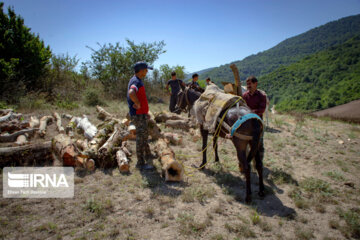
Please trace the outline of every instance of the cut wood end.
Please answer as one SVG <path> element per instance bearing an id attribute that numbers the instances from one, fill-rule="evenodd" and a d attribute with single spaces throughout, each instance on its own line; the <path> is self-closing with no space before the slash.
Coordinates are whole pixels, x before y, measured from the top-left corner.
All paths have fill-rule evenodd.
<path id="1" fill-rule="evenodd" d="M 130 167 L 129 164 L 125 163 L 123 164 L 120 166 L 119 165 L 119 170 L 121 173 L 125 173 L 130 171 Z"/>
<path id="2" fill-rule="evenodd" d="M 182 165 L 176 161 L 174 161 L 170 164 L 168 164 L 164 170 L 165 170 L 165 181 L 174 181 L 178 182 L 183 180 L 183 175 L 184 171 Z"/>

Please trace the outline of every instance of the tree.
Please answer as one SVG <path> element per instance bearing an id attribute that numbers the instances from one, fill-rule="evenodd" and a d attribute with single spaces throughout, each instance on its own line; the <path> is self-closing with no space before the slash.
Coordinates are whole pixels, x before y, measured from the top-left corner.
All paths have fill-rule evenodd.
<path id="1" fill-rule="evenodd" d="M 1 13 L 0 11 L 0 85 L 1 99 L 10 102 L 16 102 L 22 93 L 21 88 L 24 92 L 31 90 L 38 90 L 42 88 L 41 76 L 47 71 L 46 66 L 49 62 L 51 56 L 51 52 L 49 46 L 45 47 L 44 42 L 37 36 L 29 31 L 32 30 L 24 25 L 24 20 L 18 15 L 16 15 L 13 9 L 9 7 L 7 15 L 3 10 L 4 3 L 0 2 Z"/>
<path id="2" fill-rule="evenodd" d="M 90 47 L 87 47 L 92 50 L 91 60 L 89 64 L 93 76 L 97 78 L 103 85 L 105 91 L 113 96 L 120 97 L 126 96 L 127 85 L 129 80 L 134 73 L 133 66 L 137 61 L 145 61 L 150 64 L 152 64 L 158 59 L 159 55 L 165 52 L 164 48 L 165 44 L 163 41 L 150 43 L 144 43 L 136 44 L 132 41 L 126 39 L 127 46 L 121 46 L 119 42 L 114 45 L 110 43 L 102 45 L 98 43 L 99 49 L 97 50 Z"/>

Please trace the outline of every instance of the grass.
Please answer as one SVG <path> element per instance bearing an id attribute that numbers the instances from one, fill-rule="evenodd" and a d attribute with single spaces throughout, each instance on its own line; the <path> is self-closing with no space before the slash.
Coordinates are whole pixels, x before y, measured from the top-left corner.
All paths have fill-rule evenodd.
<path id="1" fill-rule="evenodd" d="M 358 208 L 350 209 L 346 211 L 340 208 L 337 209 L 337 210 L 339 217 L 345 221 L 346 225 L 342 227 L 341 233 L 342 232 L 344 236 L 348 237 L 352 237 L 358 239 L 360 239 L 360 208 Z"/>
<path id="2" fill-rule="evenodd" d="M 180 213 L 179 212 L 178 217 L 176 220 L 179 224 L 179 225 L 178 229 L 180 233 L 186 235 L 199 234 L 205 230 L 211 223 L 208 219 L 203 222 L 196 221 L 194 218 L 194 215 L 190 214 L 191 213 L 183 212 L 185 213 Z"/>
<path id="3" fill-rule="evenodd" d="M 205 203 L 207 199 L 213 198 L 215 196 L 216 192 L 214 188 L 210 186 L 202 187 L 204 186 L 200 186 L 198 187 L 190 187 L 185 189 L 182 195 L 182 201 L 188 203 L 193 202 L 196 200 L 200 202 L 201 203 Z"/>
<path id="4" fill-rule="evenodd" d="M 238 237 L 249 238 L 255 238 L 256 236 L 255 232 L 252 230 L 251 230 L 249 226 L 238 223 L 232 223 L 234 224 L 226 223 L 225 223 L 224 227 L 230 232 L 235 233 Z"/>
<path id="5" fill-rule="evenodd" d="M 309 240 L 314 238 L 315 237 L 313 233 L 313 230 L 307 229 L 305 229 L 301 227 L 297 227 L 295 231 L 295 236 L 296 234 L 297 239 L 302 240 Z"/>
<path id="6" fill-rule="evenodd" d="M 297 181 L 292 178 L 292 176 L 283 170 L 279 168 L 275 168 L 271 170 L 271 172 L 270 179 L 275 182 L 273 183 L 280 184 L 290 184 L 297 185 Z"/>
<path id="7" fill-rule="evenodd" d="M 294 200 L 294 202 L 295 206 L 301 209 L 308 209 L 310 207 L 309 203 L 302 195 L 302 194 L 301 190 L 297 187 L 296 187 L 289 191 L 288 196 Z"/>
<path id="8" fill-rule="evenodd" d="M 339 181 L 344 181 L 345 179 L 342 173 L 338 171 L 329 171 L 331 172 L 326 172 L 324 175 L 329 177 L 334 180 Z"/>
<path id="9" fill-rule="evenodd" d="M 300 186 L 306 191 L 310 193 L 319 193 L 323 195 L 329 196 L 333 195 L 334 192 L 329 183 L 323 180 L 312 177 L 308 177 L 310 178 L 307 178 L 300 183 Z"/>

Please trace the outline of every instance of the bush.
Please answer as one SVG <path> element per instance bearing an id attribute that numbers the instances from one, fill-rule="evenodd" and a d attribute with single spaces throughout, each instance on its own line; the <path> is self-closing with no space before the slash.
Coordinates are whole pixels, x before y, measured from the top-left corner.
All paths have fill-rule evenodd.
<path id="1" fill-rule="evenodd" d="M 102 104 L 104 103 L 100 100 L 98 92 L 96 89 L 90 88 L 85 91 L 85 104 L 89 106 L 103 105 Z"/>

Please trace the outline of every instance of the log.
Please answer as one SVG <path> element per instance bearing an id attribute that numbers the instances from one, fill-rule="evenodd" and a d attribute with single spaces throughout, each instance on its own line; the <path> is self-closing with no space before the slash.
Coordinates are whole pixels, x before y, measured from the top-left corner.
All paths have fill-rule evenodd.
<path id="1" fill-rule="evenodd" d="M 64 134 L 59 134 L 53 138 L 52 141 L 52 147 L 56 155 L 62 160 L 63 166 L 83 167 L 89 170 L 94 170 L 95 164 L 94 160 L 90 159 L 86 156 L 81 154 L 72 139 L 68 136 Z"/>
<path id="2" fill-rule="evenodd" d="M 171 148 L 169 147 L 167 141 L 163 138 L 161 138 L 156 142 L 155 151 L 160 158 L 160 160 L 162 167 L 162 174 L 165 178 L 165 181 L 182 181 L 184 172 L 182 165 L 178 162 L 177 162 L 175 158 L 175 154 Z"/>
<path id="3" fill-rule="evenodd" d="M 75 143 L 78 148 L 82 151 L 86 150 L 90 147 L 88 145 L 88 141 L 86 138 L 85 140 L 77 139 Z"/>
<path id="4" fill-rule="evenodd" d="M 32 129 L 24 129 L 14 133 L 10 134 L 6 134 L 0 135 L 0 142 L 15 142 L 18 136 L 28 133 L 28 134 L 32 134 L 40 129 L 34 128 Z"/>
<path id="5" fill-rule="evenodd" d="M 39 127 L 40 123 L 39 119 L 35 116 L 31 116 L 30 119 L 30 124 L 29 122 L 30 128 L 34 128 Z"/>
<path id="6" fill-rule="evenodd" d="M 72 115 L 68 114 L 62 114 L 62 117 L 66 119 L 70 120 L 74 117 Z"/>
<path id="7" fill-rule="evenodd" d="M 63 127 L 62 126 L 61 119 L 60 115 L 56 112 L 54 112 L 53 115 L 55 119 L 58 131 L 60 132 L 58 133 L 65 133 L 65 131 Z"/>
<path id="8" fill-rule="evenodd" d="M 0 148 L 0 168 L 6 167 L 13 166 L 47 166 L 52 165 L 54 160 L 51 149 L 51 141 L 40 143 L 21 146 Z"/>
<path id="9" fill-rule="evenodd" d="M 165 123 L 165 127 L 168 127 L 180 129 L 187 131 L 189 131 L 189 129 L 190 129 L 192 125 L 190 124 L 188 120 L 167 120 Z"/>
<path id="10" fill-rule="evenodd" d="M 148 121 L 148 128 L 149 136 L 151 136 L 151 139 L 154 140 L 158 140 L 161 136 L 161 130 L 157 124 L 156 123 L 154 119 L 150 118 Z"/>
<path id="11" fill-rule="evenodd" d="M 174 133 L 167 132 L 162 134 L 171 144 L 176 145 L 181 145 L 182 143 L 182 136 L 179 135 L 175 133 Z"/>
<path id="12" fill-rule="evenodd" d="M 0 132 L 7 132 L 11 133 L 15 131 L 17 131 L 30 127 L 30 123 L 27 121 L 20 121 L 16 119 L 13 120 L 0 123 Z"/>
<path id="13" fill-rule="evenodd" d="M 53 117 L 51 116 L 43 116 L 40 120 L 39 135 L 40 137 L 44 137 L 46 135 L 46 131 L 47 125 L 53 121 Z"/>
<path id="14" fill-rule="evenodd" d="M 117 127 L 115 127 L 115 129 L 113 133 L 107 140 L 104 145 L 99 148 L 98 150 L 99 154 L 105 156 L 112 153 L 110 152 L 115 148 L 113 147 L 121 146 L 122 142 L 128 140 L 131 135 L 132 135 L 129 131 L 120 129 Z"/>
<path id="15" fill-rule="evenodd" d="M 238 69 L 235 64 L 231 64 L 230 67 L 233 72 L 233 73 L 235 80 L 235 87 L 234 91 L 236 95 L 241 96 L 242 96 L 242 92 L 240 78 Z"/>
<path id="16" fill-rule="evenodd" d="M 83 130 L 84 132 L 84 136 L 90 140 L 95 136 L 97 132 L 97 128 L 92 124 L 91 124 L 86 115 L 83 115 L 83 118 L 76 118 L 75 121 L 77 123 L 77 127 Z"/>
<path id="17" fill-rule="evenodd" d="M 112 119 L 116 117 L 115 116 L 109 113 L 103 108 L 97 105 L 96 108 L 96 109 L 98 113 L 98 119 L 103 120 L 103 121 L 108 119 Z"/>
<path id="18" fill-rule="evenodd" d="M 171 113 L 164 111 L 157 113 L 154 114 L 154 120 L 158 123 L 164 122 L 164 123 L 168 120 L 188 120 L 179 115 L 174 113 Z"/>
<path id="19" fill-rule="evenodd" d="M 13 111 L 8 112 L 5 116 L 0 117 L 0 123 L 3 122 L 8 121 L 13 119 L 13 113 L 14 115 Z"/>
<path id="20" fill-rule="evenodd" d="M 13 112 L 13 109 L 1 109 L 0 112 L 0 116 L 3 116 L 9 113 L 9 112 Z"/>
<path id="21" fill-rule="evenodd" d="M 20 145 L 24 145 L 28 143 L 27 139 L 25 135 L 21 135 L 19 136 L 18 136 L 16 141 L 15 144 Z"/>
<path id="22" fill-rule="evenodd" d="M 126 153 L 122 150 L 118 150 L 116 153 L 116 158 L 118 166 L 120 172 L 125 173 L 125 172 L 129 172 L 130 169 L 129 160 L 126 155 Z"/>
<path id="23" fill-rule="evenodd" d="M 76 122 L 79 121 L 77 117 L 72 117 L 65 129 L 66 130 L 66 134 L 70 137 L 74 137 L 74 130 L 76 126 Z"/>

